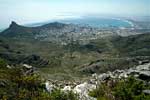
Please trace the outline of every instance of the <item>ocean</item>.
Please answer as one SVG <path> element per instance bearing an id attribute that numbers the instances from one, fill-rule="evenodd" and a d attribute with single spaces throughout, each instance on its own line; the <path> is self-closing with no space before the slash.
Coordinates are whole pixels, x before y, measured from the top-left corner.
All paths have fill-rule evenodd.
<path id="1" fill-rule="evenodd" d="M 84 18 L 72 19 L 58 20 L 58 22 L 66 23 L 71 24 L 69 23 L 75 24 L 86 25 L 94 27 L 105 28 L 111 28 L 109 27 L 118 28 L 123 28 L 121 27 L 126 28 L 134 27 L 133 26 L 132 22 L 131 22 L 127 20 L 114 18 L 96 18 L 92 17 L 94 18 Z"/>
<path id="2" fill-rule="evenodd" d="M 69 24 L 76 24 L 84 26 L 84 25 L 93 27 L 102 28 L 131 28 L 135 25 L 133 23 L 125 19 L 113 18 L 107 18 L 91 17 L 83 17 L 79 18 L 69 18 L 63 19 L 51 20 L 43 22 L 28 24 L 24 26 L 36 27 L 34 26 L 39 26 L 50 23 L 55 22 L 57 22 Z"/>

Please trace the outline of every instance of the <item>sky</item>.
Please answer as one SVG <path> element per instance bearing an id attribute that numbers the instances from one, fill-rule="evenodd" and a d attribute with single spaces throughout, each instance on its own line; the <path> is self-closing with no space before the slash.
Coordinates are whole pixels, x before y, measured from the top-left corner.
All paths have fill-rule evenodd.
<path id="1" fill-rule="evenodd" d="M 150 0 L 0 0 L 0 28 L 4 28 L 9 26 L 8 25 L 12 22 L 10 21 L 15 21 L 18 23 L 23 24 L 39 22 L 56 19 L 55 20 L 59 19 L 72 18 L 79 18 L 83 16 L 87 16 L 106 15 L 125 16 L 149 16 L 150 14 Z"/>

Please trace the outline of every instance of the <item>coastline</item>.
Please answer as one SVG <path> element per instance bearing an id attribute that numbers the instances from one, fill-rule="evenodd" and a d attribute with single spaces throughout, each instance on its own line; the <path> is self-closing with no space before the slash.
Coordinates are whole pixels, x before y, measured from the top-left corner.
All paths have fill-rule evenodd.
<path id="1" fill-rule="evenodd" d="M 134 27 L 135 26 L 133 22 L 132 22 L 127 19 L 115 18 L 110 18 L 112 19 L 122 21 L 126 23 L 130 24 L 131 27 Z"/>

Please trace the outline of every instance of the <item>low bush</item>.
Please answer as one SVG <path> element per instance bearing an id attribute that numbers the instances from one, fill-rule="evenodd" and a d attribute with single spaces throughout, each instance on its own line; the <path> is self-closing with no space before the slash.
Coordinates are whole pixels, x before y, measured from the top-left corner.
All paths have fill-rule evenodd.
<path id="1" fill-rule="evenodd" d="M 66 93 L 61 91 L 58 89 L 55 90 L 51 93 L 47 92 L 44 85 L 43 84 L 42 77 L 41 79 L 40 75 L 34 73 L 26 74 L 25 74 L 24 70 L 20 67 L 7 68 L 5 62 L 0 60 L 0 100 L 78 100 L 78 96 L 72 92 L 71 91 L 66 92 Z M 1 67 L 2 66 L 4 67 Z"/>
<path id="2" fill-rule="evenodd" d="M 144 89 L 149 89 L 150 87 L 150 86 L 145 85 L 143 81 L 136 80 L 134 77 L 129 77 L 128 79 L 124 80 L 120 80 L 116 81 L 113 85 L 111 83 L 111 87 L 109 83 L 103 83 L 96 88 L 95 90 L 91 91 L 90 91 L 89 95 L 93 97 L 97 98 L 97 100 L 150 100 L 150 95 L 145 95 L 143 92 Z"/>

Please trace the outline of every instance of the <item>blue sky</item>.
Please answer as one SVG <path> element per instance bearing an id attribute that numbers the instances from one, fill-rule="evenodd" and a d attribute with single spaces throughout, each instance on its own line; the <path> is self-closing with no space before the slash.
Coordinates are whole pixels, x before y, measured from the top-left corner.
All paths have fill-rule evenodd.
<path id="1" fill-rule="evenodd" d="M 126 16 L 145 16 L 150 15 L 150 0 L 0 0 L 0 27 L 7 27 L 10 23 L 13 20 L 21 24 L 31 23 L 49 20 L 54 19 L 73 18 L 77 18 L 86 15 L 107 15 Z"/>

